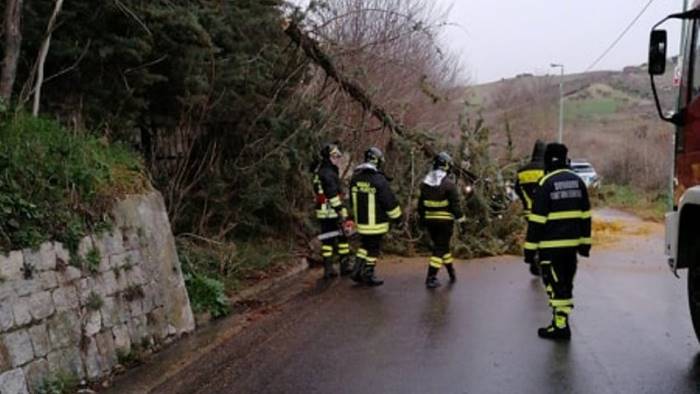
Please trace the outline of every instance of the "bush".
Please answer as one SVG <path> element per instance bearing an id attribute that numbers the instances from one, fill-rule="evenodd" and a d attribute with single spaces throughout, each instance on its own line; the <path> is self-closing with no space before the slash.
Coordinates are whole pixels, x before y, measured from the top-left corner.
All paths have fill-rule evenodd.
<path id="1" fill-rule="evenodd" d="M 36 390 L 37 394 L 71 394 L 77 392 L 79 381 L 74 375 L 64 372 L 58 372 L 45 378 Z"/>
<path id="2" fill-rule="evenodd" d="M 17 117 L 0 120 L 0 249 L 5 250 L 34 247 L 47 240 L 55 240 L 65 243 L 71 251 L 75 251 L 81 237 L 88 232 L 109 222 L 108 213 L 115 199 L 126 194 L 140 192 L 148 187 L 140 162 L 131 152 L 119 145 L 111 145 L 100 139 L 65 130 L 55 122 L 18 113 Z"/>

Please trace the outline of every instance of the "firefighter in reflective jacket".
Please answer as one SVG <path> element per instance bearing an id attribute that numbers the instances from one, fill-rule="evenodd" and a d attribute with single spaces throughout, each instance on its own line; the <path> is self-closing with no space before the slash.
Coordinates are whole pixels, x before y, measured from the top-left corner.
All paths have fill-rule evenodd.
<path id="1" fill-rule="evenodd" d="M 522 202 L 526 222 L 531 210 L 534 198 L 540 180 L 544 175 L 544 160 L 545 144 L 542 140 L 537 140 L 534 146 L 530 162 L 518 169 L 514 190 Z M 536 261 L 528 266 L 531 274 L 537 276 L 539 275 L 539 267 Z"/>
<path id="2" fill-rule="evenodd" d="M 567 148 L 563 144 L 551 143 L 546 146 L 545 157 L 545 175 L 540 181 L 538 190 L 534 200 L 532 211 L 530 215 L 524 253 L 526 262 L 532 263 L 539 254 L 542 277 L 553 313 L 553 318 L 550 326 L 538 329 L 538 335 L 543 338 L 568 340 L 571 335 L 569 324 L 569 317 L 573 307 L 573 281 L 577 266 L 577 253 L 585 257 L 589 256 L 591 245 L 591 210 L 585 183 L 567 166 Z"/>
<path id="3" fill-rule="evenodd" d="M 427 174 L 421 185 L 418 209 L 421 224 L 427 228 L 433 245 L 426 280 L 426 287 L 433 289 L 441 285 L 436 276 L 442 265 L 446 267 L 451 283 L 456 282 L 456 276 L 453 264 L 453 258 L 450 252 L 450 245 L 455 219 L 460 225 L 460 229 L 464 232 L 463 227 L 467 220 L 461 212 L 457 187 L 449 177 L 449 173 L 453 166 L 452 158 L 445 152 L 441 152 L 433 159 L 433 170 Z"/>
<path id="4" fill-rule="evenodd" d="M 322 235 L 337 232 L 341 233 L 322 239 L 322 253 L 324 268 L 324 278 L 328 279 L 338 275 L 333 266 L 333 256 L 335 251 L 339 257 L 341 275 L 346 275 L 351 272 L 350 263 L 350 247 L 347 237 L 339 231 L 341 222 L 344 227 L 349 227 L 348 211 L 342 200 L 342 190 L 338 166 L 342 157 L 342 154 L 337 144 L 326 144 L 321 151 L 321 162 L 316 169 L 313 181 L 313 185 L 316 197 L 316 217 L 320 223 Z"/>
<path id="5" fill-rule="evenodd" d="M 383 235 L 389 231 L 391 220 L 400 226 L 402 213 L 396 198 L 390 188 L 388 179 L 381 169 L 384 159 L 384 155 L 380 149 L 373 147 L 365 152 L 364 163 L 356 167 L 350 183 L 353 213 L 361 240 L 361 245 L 356 254 L 356 260 L 351 278 L 355 281 L 371 286 L 378 286 L 384 283 L 375 277 L 375 266 L 380 252 Z"/>

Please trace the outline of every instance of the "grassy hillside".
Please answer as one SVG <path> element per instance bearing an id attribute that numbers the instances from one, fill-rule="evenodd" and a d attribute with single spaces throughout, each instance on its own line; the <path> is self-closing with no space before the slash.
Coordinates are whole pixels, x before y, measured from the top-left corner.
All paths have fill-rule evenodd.
<path id="1" fill-rule="evenodd" d="M 658 119 L 649 82 L 649 77 L 644 67 L 628 67 L 623 71 L 596 72 L 567 75 L 564 79 L 565 106 L 563 141 L 568 145 L 571 157 L 589 159 L 604 178 L 604 182 L 632 186 L 660 193 L 666 193 L 671 160 L 672 126 Z M 551 75 L 539 76 L 524 76 L 473 87 L 470 93 L 473 100 L 483 107 L 484 114 L 493 131 L 497 148 L 506 144 L 508 129 L 517 151 L 522 157 L 528 155 L 535 139 L 540 138 L 549 141 L 556 140 L 558 133 L 559 99 L 559 77 Z M 669 75 L 657 81 L 662 102 L 671 103 L 675 91 Z"/>

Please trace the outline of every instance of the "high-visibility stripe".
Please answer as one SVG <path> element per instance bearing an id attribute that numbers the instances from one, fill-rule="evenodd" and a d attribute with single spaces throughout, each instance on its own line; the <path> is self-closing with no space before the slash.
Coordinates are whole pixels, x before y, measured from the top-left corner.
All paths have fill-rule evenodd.
<path id="1" fill-rule="evenodd" d="M 376 265 L 377 258 L 376 257 L 372 257 L 368 256 L 364 259 L 366 260 L 366 265 L 368 266 L 372 266 Z"/>
<path id="2" fill-rule="evenodd" d="M 537 245 L 541 249 L 554 248 L 573 247 L 578 247 L 581 243 L 579 239 L 565 239 L 563 240 L 542 241 Z"/>
<path id="3" fill-rule="evenodd" d="M 340 211 L 340 215 L 343 217 L 347 217 L 348 216 L 348 212 L 346 208 L 344 206 Z"/>
<path id="4" fill-rule="evenodd" d="M 541 187 L 546 181 L 546 180 L 555 175 L 558 174 L 565 172 L 567 172 L 571 173 L 575 175 L 576 174 L 572 171 L 568 169 L 562 169 L 551 172 L 545 175 L 540 179 L 539 184 Z"/>
<path id="5" fill-rule="evenodd" d="M 333 250 L 333 246 L 329 245 L 323 245 L 322 248 L 324 250 Z"/>
<path id="6" fill-rule="evenodd" d="M 395 208 L 390 211 L 387 212 L 388 217 L 392 219 L 396 219 L 400 217 L 402 212 L 400 206 L 397 205 Z"/>
<path id="7" fill-rule="evenodd" d="M 547 215 L 546 217 L 544 216 L 532 214 L 529 215 L 529 220 L 534 222 L 543 224 L 550 220 L 582 219 L 591 218 L 591 211 L 570 210 L 572 211 L 565 211 L 553 212 Z"/>
<path id="8" fill-rule="evenodd" d="M 339 196 L 335 196 L 329 200 L 332 207 L 336 208 L 337 207 L 343 204 Z"/>
<path id="9" fill-rule="evenodd" d="M 389 231 L 389 223 L 380 223 L 382 224 L 367 225 L 361 224 L 357 224 L 357 232 L 361 234 L 365 234 L 369 235 L 376 234 L 383 234 Z"/>
<path id="10" fill-rule="evenodd" d="M 437 268 L 439 269 L 442 265 L 443 261 L 442 259 L 438 257 L 432 256 L 431 258 L 430 256 L 429 265 L 432 267 Z"/>
<path id="11" fill-rule="evenodd" d="M 546 223 L 547 219 L 547 217 L 539 215 L 534 214 L 530 214 L 528 218 L 528 220 L 536 223 L 540 223 L 542 224 Z"/>
<path id="12" fill-rule="evenodd" d="M 359 216 L 358 215 L 358 208 L 357 193 L 353 187 L 352 198 L 353 215 L 356 220 Z"/>
<path id="13" fill-rule="evenodd" d="M 550 265 L 550 271 L 552 275 L 554 282 L 557 283 L 559 282 L 559 280 L 553 265 Z"/>
<path id="14" fill-rule="evenodd" d="M 363 259 L 368 256 L 368 251 L 365 249 L 361 248 L 357 250 L 356 256 Z"/>
<path id="15" fill-rule="evenodd" d="M 439 208 L 448 207 L 449 205 L 449 201 L 447 200 L 442 200 L 438 201 L 432 200 L 424 200 L 424 206 L 430 208 Z"/>
<path id="16" fill-rule="evenodd" d="M 376 201 L 375 194 L 371 193 L 369 193 L 368 195 L 367 193 L 368 201 L 368 225 L 372 226 L 376 224 Z"/>
<path id="17" fill-rule="evenodd" d="M 544 174 L 544 170 L 540 169 L 534 169 L 530 170 L 526 170 L 518 173 L 518 179 L 521 184 L 534 183 L 538 182 Z"/>
<path id="18" fill-rule="evenodd" d="M 573 306 L 573 299 L 551 299 L 549 302 L 550 306 L 555 307 L 569 307 Z"/>
<path id="19" fill-rule="evenodd" d="M 448 220 L 454 220 L 454 216 L 452 213 L 445 211 L 426 211 L 425 214 L 425 218 L 427 219 Z"/>
<path id="20" fill-rule="evenodd" d="M 533 202 L 529 195 L 525 192 L 524 193 L 524 190 L 522 194 L 525 200 L 526 204 L 526 210 L 529 214 L 529 212 L 532 208 L 533 204 Z"/>
<path id="21" fill-rule="evenodd" d="M 454 260 L 452 255 L 450 254 L 452 253 L 448 253 L 443 256 L 443 262 L 447 264 L 452 263 Z"/>
<path id="22" fill-rule="evenodd" d="M 583 245 L 591 245 L 592 243 L 592 239 L 589 237 L 582 237 L 584 238 L 580 238 L 580 244 Z"/>
<path id="23" fill-rule="evenodd" d="M 316 210 L 316 217 L 319 219 L 333 218 L 337 218 L 338 216 L 337 212 L 333 210 L 318 209 L 320 210 Z"/>
<path id="24" fill-rule="evenodd" d="M 537 243 L 525 242 L 524 247 L 524 249 L 529 250 L 536 250 L 538 249 L 538 245 Z"/>

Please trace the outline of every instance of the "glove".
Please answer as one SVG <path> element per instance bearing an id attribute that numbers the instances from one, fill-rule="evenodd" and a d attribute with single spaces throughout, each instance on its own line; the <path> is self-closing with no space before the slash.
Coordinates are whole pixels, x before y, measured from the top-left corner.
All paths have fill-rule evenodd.
<path id="1" fill-rule="evenodd" d="M 535 250 L 525 249 L 524 252 L 524 262 L 528 264 L 531 264 L 536 263 L 537 259 L 537 253 Z"/>
<path id="2" fill-rule="evenodd" d="M 585 257 L 589 257 L 591 246 L 592 245 L 579 245 L 578 250 L 578 254 L 581 256 Z"/>

